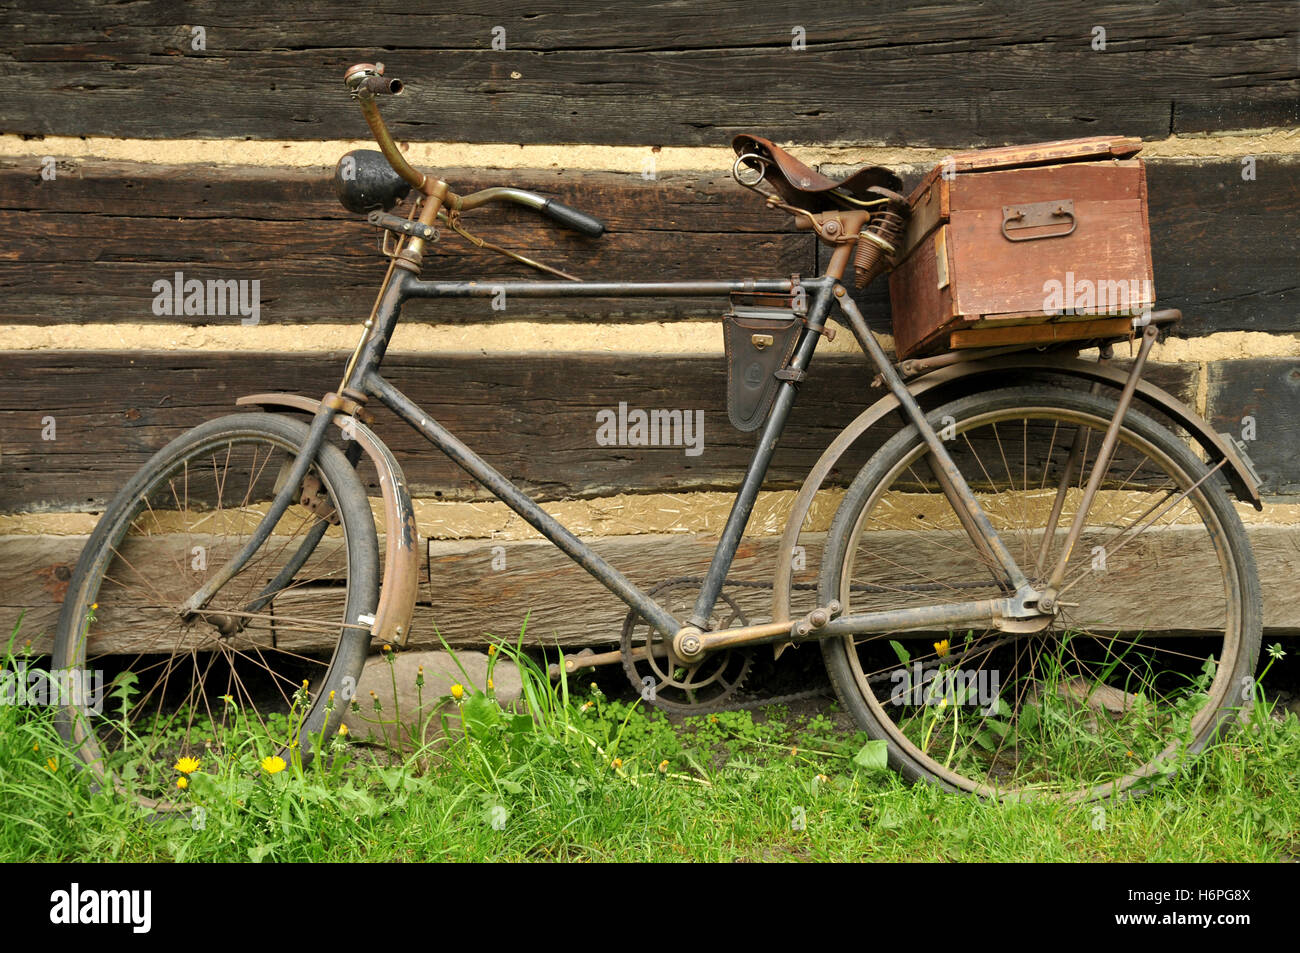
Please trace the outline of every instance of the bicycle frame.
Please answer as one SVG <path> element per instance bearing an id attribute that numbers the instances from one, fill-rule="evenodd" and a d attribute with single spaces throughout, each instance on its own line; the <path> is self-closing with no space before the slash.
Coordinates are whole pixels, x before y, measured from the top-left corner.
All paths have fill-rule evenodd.
<path id="1" fill-rule="evenodd" d="M 679 282 L 425 281 L 410 267 L 391 268 L 366 333 L 349 363 L 339 395 L 330 395 L 318 405 L 308 438 L 283 487 L 243 551 L 217 573 L 181 607 L 184 614 L 196 612 L 243 567 L 290 505 L 294 489 L 306 474 L 336 413 L 359 408 L 370 397 L 378 399 L 673 643 L 673 651 L 687 662 L 732 645 L 825 638 L 923 627 L 989 623 L 1000 626 L 1033 626 L 1050 618 L 1056 578 L 1041 592 L 1033 587 L 998 534 L 919 405 L 866 325 L 865 320 L 835 274 L 836 260 L 825 275 L 802 282 L 811 297 L 805 327 L 789 366 L 796 377 L 807 370 L 834 303 L 911 423 L 916 426 L 936 462 L 935 475 L 975 546 L 986 555 L 1006 598 L 835 617 L 841 608 L 836 602 L 816 610 L 797 623 L 789 619 L 709 633 L 708 624 L 797 394 L 797 382 L 782 379 L 689 619 L 679 621 L 380 374 L 379 370 L 406 301 L 414 299 L 513 297 L 691 297 L 738 292 L 793 293 L 793 279 L 749 279 Z M 1105 443 L 1112 446 L 1155 337 L 1156 325 L 1147 327 L 1141 350 L 1130 371 Z M 1055 575 L 1059 575 L 1109 461 L 1109 448 L 1104 446 L 1066 541 Z M 274 582 L 257 597 L 263 600 L 274 594 Z M 310 553 L 315 537 L 302 544 Z"/>

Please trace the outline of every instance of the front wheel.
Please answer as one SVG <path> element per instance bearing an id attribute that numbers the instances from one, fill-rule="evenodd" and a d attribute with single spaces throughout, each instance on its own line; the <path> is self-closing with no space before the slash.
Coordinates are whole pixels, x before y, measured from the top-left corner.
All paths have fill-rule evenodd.
<path id="1" fill-rule="evenodd" d="M 1080 802 L 1139 790 L 1174 771 L 1222 730 L 1233 708 L 1250 699 L 1262 625 L 1261 594 L 1249 541 L 1220 480 L 1176 436 L 1141 413 L 1129 410 L 1108 470 L 1068 559 L 1057 614 L 1036 631 L 1009 631 L 988 623 L 951 630 L 913 629 L 823 641 L 829 675 L 843 703 L 870 736 L 888 741 L 891 764 L 905 776 L 987 796 L 1051 796 Z M 1003 542 L 1032 583 L 1041 590 L 1058 560 L 1116 403 L 1108 397 L 1049 385 L 977 393 L 939 408 L 927 415 Z M 1002 598 L 1011 594 L 992 558 L 971 540 L 937 480 L 931 453 L 911 425 L 877 450 L 849 488 L 829 530 L 819 586 L 821 605 L 837 598 L 848 614 Z"/>
<path id="2" fill-rule="evenodd" d="M 336 730 L 361 671 L 370 637 L 362 617 L 375 611 L 379 562 L 374 518 L 359 478 L 338 447 L 325 443 L 270 537 L 199 613 L 186 617 L 178 611 L 183 602 L 245 546 L 288 474 L 309 431 L 305 423 L 275 415 L 249 412 L 209 421 L 178 437 L 152 457 L 111 502 L 84 548 L 64 599 L 54 644 L 52 668 L 68 670 L 99 691 L 75 694 L 59 708 L 60 731 L 85 763 L 104 780 L 158 810 L 174 809 L 178 759 L 187 758 L 209 768 L 251 746 L 261 756 L 309 757 L 313 738 Z"/>

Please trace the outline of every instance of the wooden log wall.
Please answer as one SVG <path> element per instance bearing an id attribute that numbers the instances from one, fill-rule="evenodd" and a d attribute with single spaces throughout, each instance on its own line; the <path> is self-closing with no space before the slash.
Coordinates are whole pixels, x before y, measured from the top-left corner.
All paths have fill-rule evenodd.
<path id="1" fill-rule="evenodd" d="M 437 171 L 461 192 L 504 183 L 552 194 L 608 223 L 599 241 L 562 231 L 522 209 L 496 209 L 473 216 L 481 236 L 590 278 L 813 275 L 826 264 L 826 251 L 729 179 L 727 142 L 739 130 L 770 136 L 835 175 L 859 161 L 892 164 L 911 186 L 949 150 L 1110 133 L 1145 139 L 1157 298 L 1187 316 L 1149 375 L 1246 444 L 1272 505 L 1265 539 L 1269 624 L 1279 632 L 1299 628 L 1288 593 L 1300 544 L 1294 501 L 1300 491 L 1300 351 L 1294 223 L 1300 210 L 1297 32 L 1293 3 L 1218 0 L 1094 6 L 1044 0 L 946 5 L 829 3 L 810 11 L 727 1 L 670 8 L 554 2 L 538 13 L 411 12 L 399 3 L 315 3 L 309 23 L 253 3 L 0 3 L 0 455 L 0 630 L 25 610 L 37 639 L 48 631 L 83 530 L 62 534 L 37 518 L 95 513 L 157 447 L 253 390 L 287 390 L 317 395 L 334 386 L 355 326 L 368 311 L 384 268 L 372 229 L 337 204 L 328 188 L 329 163 L 366 133 L 339 80 L 347 64 L 381 57 L 409 91 L 383 107 L 400 142 L 455 157 Z M 481 300 L 410 304 L 385 369 L 389 377 L 537 498 L 552 500 L 735 488 L 754 442 L 727 424 L 718 300 L 511 302 L 503 314 Z M 607 644 L 620 604 L 583 589 L 573 573 L 520 540 L 528 580 L 494 601 L 487 577 L 457 587 L 455 639 L 462 645 L 538 610 L 538 639 Z M 769 489 L 793 488 L 835 433 L 875 397 L 863 358 L 840 346 L 818 359 L 770 475 Z M 593 440 L 595 412 L 620 405 L 703 411 L 706 449 L 602 447 Z M 712 549 L 709 533 L 649 538 L 627 525 L 603 541 L 647 585 Z M 257 326 L 237 315 L 166 313 L 155 284 L 183 279 L 258 282 Z M 419 497 L 444 500 L 481 499 L 465 477 L 382 411 L 380 422 Z M 533 273 L 444 234 L 427 260 L 426 277 L 525 277 Z M 403 348 L 405 327 L 461 334 L 451 351 Z M 860 298 L 872 327 L 890 330 L 884 283 Z M 562 610 L 575 596 L 609 610 L 586 628 Z M 435 540 L 444 567 L 481 544 Z M 755 536 L 753 554 L 771 549 L 770 536 Z M 765 575 L 747 554 L 740 567 Z"/>

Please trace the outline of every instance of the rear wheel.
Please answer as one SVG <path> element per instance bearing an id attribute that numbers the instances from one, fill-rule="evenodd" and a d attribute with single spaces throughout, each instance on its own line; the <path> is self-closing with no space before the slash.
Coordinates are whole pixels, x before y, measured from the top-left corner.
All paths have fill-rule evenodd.
<path id="1" fill-rule="evenodd" d="M 374 518 L 359 478 L 338 447 L 325 443 L 272 535 L 200 613 L 185 619 L 178 610 L 182 603 L 245 546 L 289 472 L 309 429 L 301 421 L 251 412 L 222 418 L 197 426 L 158 452 L 111 502 L 82 552 L 62 607 L 51 667 L 90 673 L 91 683 L 107 686 L 98 697 L 78 697 L 60 709 L 60 730 L 91 769 L 156 809 L 173 809 L 178 758 L 192 758 L 207 766 L 234 754 L 228 739 L 254 737 L 259 754 L 311 757 L 313 736 L 336 731 L 364 662 L 370 631 L 359 619 L 375 610 L 379 564 Z"/>
<path id="2" fill-rule="evenodd" d="M 989 796 L 1051 796 L 1083 801 L 1141 789 L 1173 771 L 1220 732 L 1232 710 L 1248 697 L 1261 637 L 1261 598 L 1251 546 L 1219 479 L 1174 434 L 1132 409 L 1124 420 L 1115 454 L 1067 563 L 1058 613 L 1035 631 L 1009 631 L 989 623 L 948 630 L 903 630 L 824 641 L 823 652 L 833 684 L 844 703 L 871 736 L 889 741 L 891 764 L 907 776 Z M 1053 570 L 1116 403 L 1107 397 L 1047 385 L 978 393 L 937 409 L 927 416 L 1018 564 L 1040 590 Z M 1002 598 L 1011 594 L 993 560 L 973 543 L 936 479 L 930 453 L 914 426 L 906 428 L 877 451 L 849 488 L 828 534 L 820 584 L 821 604 L 837 599 L 852 613 Z"/>

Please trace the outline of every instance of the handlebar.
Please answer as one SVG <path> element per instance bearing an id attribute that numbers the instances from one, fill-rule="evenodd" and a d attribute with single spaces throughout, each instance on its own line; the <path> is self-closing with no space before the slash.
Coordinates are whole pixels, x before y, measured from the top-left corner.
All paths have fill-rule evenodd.
<path id="1" fill-rule="evenodd" d="M 397 95 L 403 91 L 404 85 L 400 79 L 383 77 L 383 63 L 361 63 L 350 67 L 345 73 L 344 82 L 356 99 L 381 151 L 394 170 L 413 187 L 426 195 L 439 197 L 439 204 L 457 211 L 464 211 L 496 201 L 509 201 L 532 208 L 564 227 L 591 237 L 599 237 L 605 233 L 605 225 L 594 217 L 550 198 L 520 189 L 502 187 L 485 189 L 467 196 L 460 196 L 446 189 L 445 183 L 430 178 L 409 164 L 396 145 L 380 113 L 375 100 L 375 95 Z"/>

